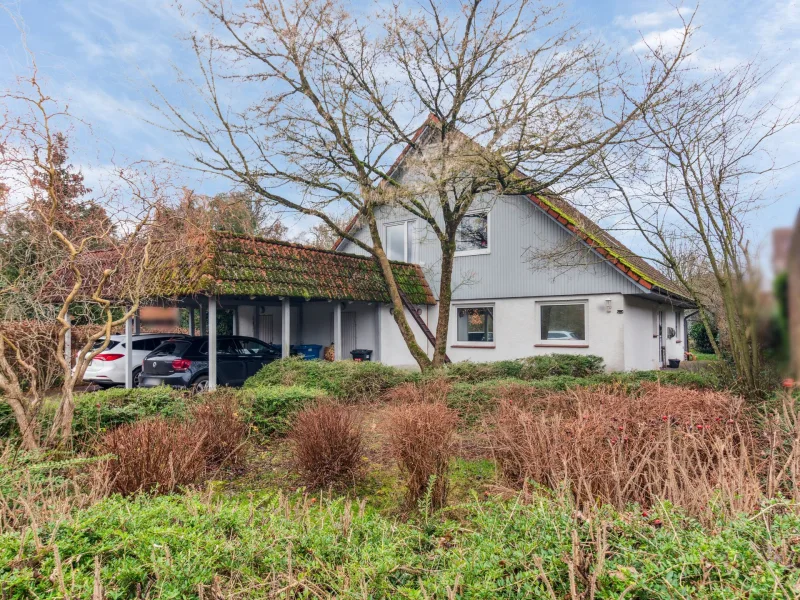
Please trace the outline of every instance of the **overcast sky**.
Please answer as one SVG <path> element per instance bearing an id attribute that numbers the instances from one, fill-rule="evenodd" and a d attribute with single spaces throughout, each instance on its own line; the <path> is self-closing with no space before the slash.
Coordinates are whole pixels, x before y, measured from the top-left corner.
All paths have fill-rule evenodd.
<path id="1" fill-rule="evenodd" d="M 181 12 L 166 0 L 0 0 L 23 18 L 30 48 L 36 55 L 41 73 L 47 77 L 53 96 L 70 101 L 70 111 L 93 125 L 92 135 L 78 139 L 81 155 L 77 159 L 91 184 L 115 161 L 163 158 L 189 160 L 182 142 L 145 122 L 154 115 L 148 105 L 150 82 L 168 91 L 176 89 L 173 67 L 192 69 L 193 57 L 182 37 L 196 26 L 190 13 Z M 702 26 L 696 38 L 701 66 L 730 65 L 757 57 L 769 63 L 781 62 L 781 70 L 777 78 L 788 82 L 782 93 L 787 102 L 800 98 L 797 51 L 800 38 L 800 0 L 706 0 L 700 3 L 697 22 Z M 677 25 L 674 5 L 656 0 L 568 0 L 567 9 L 583 26 L 622 48 L 634 48 L 639 42 L 665 36 Z M 768 264 L 770 230 L 791 224 L 800 207 L 800 166 L 786 170 L 776 191 L 776 200 L 753 220 L 751 238 L 762 250 L 762 264 Z M 9 15 L 0 13 L 0 86 L 6 87 L 26 63 L 19 35 Z M 782 138 L 777 156 L 787 161 L 800 160 L 800 141 L 796 136 Z M 198 191 L 211 193 L 225 189 L 220 182 L 187 177 L 186 183 Z M 183 0 L 182 5 L 191 8 L 191 0 Z"/>

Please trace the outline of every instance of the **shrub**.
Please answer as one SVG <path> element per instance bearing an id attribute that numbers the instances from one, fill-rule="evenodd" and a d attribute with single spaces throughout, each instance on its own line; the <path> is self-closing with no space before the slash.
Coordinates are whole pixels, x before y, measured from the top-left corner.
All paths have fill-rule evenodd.
<path id="1" fill-rule="evenodd" d="M 442 403 L 430 403 L 416 402 L 396 405 L 389 410 L 387 422 L 388 444 L 391 453 L 406 476 L 407 496 L 409 506 L 417 505 L 424 497 L 430 497 L 430 507 L 435 509 L 445 505 L 447 497 L 449 463 L 455 451 L 455 435 L 458 422 L 457 413 Z"/>
<path id="2" fill-rule="evenodd" d="M 597 374 L 603 373 L 604 367 L 602 358 L 592 355 L 550 354 L 515 360 L 509 360 L 486 363 L 474 363 L 467 361 L 447 365 L 444 369 L 444 374 L 460 382 L 478 382 L 496 379 L 516 378 L 529 381 L 538 380 L 553 376 L 585 377 Z"/>
<path id="3" fill-rule="evenodd" d="M 190 407 L 189 422 L 194 428 L 198 435 L 204 435 L 202 451 L 207 467 L 217 467 L 225 463 L 236 465 L 243 460 L 245 453 L 245 441 L 249 427 L 240 416 L 239 397 L 231 390 L 220 390 L 208 395 L 203 403 Z"/>
<path id="4" fill-rule="evenodd" d="M 185 416 L 187 407 L 194 402 L 189 394 L 165 386 L 153 388 L 138 388 L 132 389 L 116 388 L 90 393 L 75 394 L 75 414 L 73 434 L 75 441 L 82 446 L 89 446 L 103 433 L 116 427 L 150 417 L 159 416 L 170 418 L 179 418 Z"/>
<path id="5" fill-rule="evenodd" d="M 536 380 L 551 376 L 586 377 L 602 373 L 604 369 L 603 358 L 593 355 L 551 354 L 526 358 L 522 360 L 523 365 L 520 374 L 520 378 L 528 380 Z"/>
<path id="6" fill-rule="evenodd" d="M 693 350 L 701 353 L 710 354 L 714 353 L 714 349 L 710 340 L 706 329 L 703 323 L 698 321 L 692 324 L 689 331 L 689 335 L 693 345 Z M 719 336 L 716 329 L 711 329 L 716 342 L 719 342 Z"/>
<path id="7" fill-rule="evenodd" d="M 352 409 L 332 402 L 323 401 L 301 411 L 296 415 L 289 437 L 294 453 L 294 457 L 306 483 L 312 488 L 325 487 L 337 483 L 355 480 L 360 470 L 362 454 L 362 433 L 360 423 Z"/>
<path id="8" fill-rule="evenodd" d="M 243 409 L 247 411 L 247 415 L 255 430 L 262 435 L 283 434 L 287 432 L 291 425 L 292 416 L 304 407 L 326 396 L 323 390 L 297 385 L 286 386 L 280 385 L 251 387 L 242 392 L 243 400 Z"/>
<path id="9" fill-rule="evenodd" d="M 519 378 L 524 364 L 518 360 L 506 360 L 496 362 L 476 363 L 469 361 L 464 361 L 450 364 L 445 367 L 444 374 L 460 382 L 479 382 L 493 379 L 510 378 Z"/>
<path id="10" fill-rule="evenodd" d="M 338 399 L 351 401 L 374 400 L 387 390 L 401 383 L 419 379 L 419 374 L 373 362 L 338 361 L 334 362 L 315 360 L 309 361 L 294 357 L 273 362 L 263 368 L 246 382 L 245 387 L 250 388 L 279 385 L 284 386 L 293 386 L 297 385 L 324 390 L 328 394 Z"/>
<path id="11" fill-rule="evenodd" d="M 199 431 L 189 423 L 170 421 L 160 417 L 156 417 L 118 427 L 104 435 L 100 443 L 100 453 L 115 455 L 104 464 L 111 479 L 112 490 L 125 495 L 142 491 L 162 493 L 169 493 L 179 486 L 197 482 L 206 469 L 206 461 L 203 451 L 207 433 Z"/>
<path id="12" fill-rule="evenodd" d="M 750 421 L 743 412 L 741 400 L 722 393 L 643 384 L 641 393 L 633 396 L 618 388 L 577 389 L 570 392 L 525 398 L 509 397 L 501 401 L 497 414 L 490 421 L 490 440 L 501 472 L 509 482 L 521 486 L 529 479 L 554 488 L 567 482 L 580 503 L 609 502 L 620 508 L 631 502 L 650 505 L 657 499 L 667 499 L 695 514 L 702 515 L 715 500 L 731 514 L 757 507 L 762 498 L 759 477 L 763 474 L 761 453 Z"/>

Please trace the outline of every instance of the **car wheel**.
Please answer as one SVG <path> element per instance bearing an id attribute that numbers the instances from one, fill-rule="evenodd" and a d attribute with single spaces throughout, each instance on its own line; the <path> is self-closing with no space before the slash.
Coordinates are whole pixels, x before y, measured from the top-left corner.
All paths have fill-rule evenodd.
<path id="1" fill-rule="evenodd" d="M 133 370 L 132 379 L 132 388 L 136 388 L 140 387 L 141 383 L 142 375 L 142 368 L 137 368 Z"/>
<path id="2" fill-rule="evenodd" d="M 191 391 L 196 394 L 203 393 L 208 391 L 209 383 L 207 376 L 201 376 L 194 381 L 191 385 Z"/>

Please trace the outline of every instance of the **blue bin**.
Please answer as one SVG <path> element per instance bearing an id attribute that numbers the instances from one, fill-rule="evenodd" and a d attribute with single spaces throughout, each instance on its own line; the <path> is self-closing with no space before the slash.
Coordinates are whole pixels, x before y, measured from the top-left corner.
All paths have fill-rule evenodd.
<path id="1" fill-rule="evenodd" d="M 309 360 L 320 359 L 322 354 L 323 346 L 315 344 L 309 344 L 307 345 L 298 345 L 292 346 L 292 352 L 303 356 L 305 360 Z"/>

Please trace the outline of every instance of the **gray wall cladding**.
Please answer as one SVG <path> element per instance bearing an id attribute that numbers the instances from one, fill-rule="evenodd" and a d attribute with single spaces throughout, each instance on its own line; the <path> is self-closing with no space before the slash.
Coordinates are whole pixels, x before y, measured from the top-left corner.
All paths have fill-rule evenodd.
<path id="1" fill-rule="evenodd" d="M 487 197 L 483 203 L 490 209 L 489 228 L 490 254 L 456 256 L 453 277 L 453 300 L 579 295 L 611 293 L 639 294 L 643 290 L 611 265 L 594 255 L 588 261 L 585 253 L 581 252 L 582 265 L 568 266 L 537 258 L 537 252 L 568 248 L 574 243 L 574 236 L 551 218 L 524 196 L 506 196 L 495 198 Z M 385 231 L 384 225 L 403 220 L 413 220 L 414 239 L 410 240 L 413 261 L 421 265 L 434 292 L 438 296 L 441 251 L 437 240 L 427 224 L 404 211 L 386 208 L 379 220 L 381 233 Z M 346 242 L 339 249 L 344 252 L 366 254 L 353 244 Z M 358 238 L 367 241 L 369 237 L 366 227 L 358 232 Z"/>

